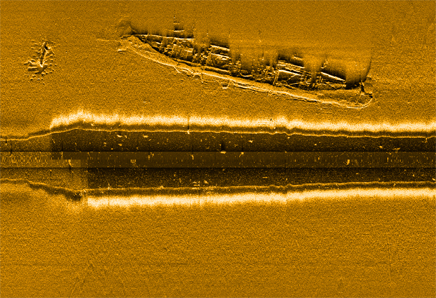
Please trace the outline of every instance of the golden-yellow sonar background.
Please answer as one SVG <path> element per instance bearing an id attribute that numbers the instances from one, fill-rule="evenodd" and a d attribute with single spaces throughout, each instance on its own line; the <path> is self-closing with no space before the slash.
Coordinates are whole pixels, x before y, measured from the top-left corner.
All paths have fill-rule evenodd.
<path id="1" fill-rule="evenodd" d="M 285 118 L 311 124 L 327 123 L 326 131 L 338 124 L 355 127 L 384 125 L 401 128 L 402 135 L 425 131 L 436 131 L 435 1 L 206 1 L 1 1 L 0 35 L 1 99 L 0 120 L 2 141 L 48 132 L 54 119 L 83 111 L 89 114 L 158 117 L 194 117 L 248 120 Z M 309 199 L 280 199 L 286 195 L 276 194 L 277 200 L 259 202 L 262 195 L 256 193 L 236 195 L 224 203 L 188 204 L 189 197 L 177 196 L 174 204 L 151 205 L 148 201 L 131 207 L 114 197 L 114 206 L 98 206 L 91 200 L 75 203 L 68 201 L 61 195 L 19 184 L 2 183 L 0 213 L 0 297 L 243 297 L 434 297 L 436 292 L 435 221 L 435 195 L 434 186 L 425 191 L 400 192 L 393 187 L 391 195 L 353 193 L 353 188 L 345 195 L 315 196 Z M 194 28 L 197 35 L 229 36 L 231 46 L 256 53 L 262 47 L 298 47 L 314 53 L 324 52 L 341 57 L 371 57 L 370 82 L 374 98 L 366 107 L 356 108 L 319 102 L 310 102 L 238 88 L 223 88 L 220 83 L 187 76 L 122 47 L 120 36 L 132 31 L 170 29 L 175 19 Z M 51 49 L 44 69 L 38 69 L 44 44 Z"/>
<path id="2" fill-rule="evenodd" d="M 53 118 L 75 112 L 80 109 L 99 114 L 206 116 L 250 119 L 286 117 L 290 119 L 316 122 L 383 123 L 433 123 L 436 119 L 434 109 L 435 87 L 435 40 L 434 21 L 435 7 L 433 1 L 396 1 L 392 2 L 334 1 L 296 2 L 292 1 L 266 2 L 225 1 L 211 2 L 134 2 L 74 1 L 63 2 L 45 1 L 1 1 L 1 94 L 2 106 L 1 113 L 2 135 L 23 135 L 48 128 Z M 117 25 L 130 22 L 132 27 L 142 29 L 171 28 L 174 17 L 187 24 L 194 25 L 197 31 L 227 36 L 230 32 L 230 42 L 256 47 L 260 39 L 263 44 L 306 47 L 313 50 L 331 49 L 359 56 L 359 52 L 372 51 L 372 62 L 369 76 L 373 79 L 375 101 L 366 109 L 352 109 L 320 104 L 310 104 L 286 98 L 270 98 L 268 94 L 234 90 L 222 90 L 217 83 L 206 86 L 199 80 L 176 75 L 175 71 L 148 60 L 131 52 L 118 52 L 119 40 L 117 33 L 123 32 Z M 44 41 L 52 41 L 54 54 L 52 72 L 38 80 L 30 80 L 32 74 L 24 64 L 32 58 L 34 42 L 39 45 Z"/>

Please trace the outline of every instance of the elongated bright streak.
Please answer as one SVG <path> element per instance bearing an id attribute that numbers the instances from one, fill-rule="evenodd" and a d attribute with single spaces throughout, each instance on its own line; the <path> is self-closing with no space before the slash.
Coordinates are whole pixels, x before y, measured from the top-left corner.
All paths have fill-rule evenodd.
<path id="1" fill-rule="evenodd" d="M 137 195 L 133 196 L 126 196 L 88 197 L 87 202 L 88 206 L 95 208 L 115 207 L 156 206 L 174 206 L 178 205 L 187 206 L 191 206 L 208 204 L 217 205 L 228 205 L 244 203 L 285 203 L 293 201 L 304 201 L 316 199 L 327 200 L 377 199 L 415 199 L 417 198 L 436 199 L 436 189 L 428 188 L 392 188 L 388 189 L 376 188 L 353 188 L 355 189 L 337 190 L 322 190 L 295 192 L 290 192 L 285 194 L 279 193 L 259 194 L 255 193 L 233 194 L 192 195 L 144 196 Z"/>
<path id="2" fill-rule="evenodd" d="M 223 127 L 227 127 L 237 131 L 252 130 L 261 130 L 265 129 L 272 130 L 278 129 L 285 130 L 325 131 L 338 132 L 363 133 L 429 133 L 436 132 L 436 121 L 425 123 L 421 122 L 417 123 L 400 123 L 396 124 L 386 123 L 381 123 L 377 124 L 367 123 L 352 124 L 347 122 L 312 122 L 297 120 L 290 120 L 284 117 L 280 117 L 272 119 L 232 119 L 228 117 L 201 117 L 195 116 L 191 117 L 173 116 L 147 116 L 141 115 L 135 116 L 94 114 L 89 112 L 79 111 L 76 113 L 58 116 L 51 122 L 50 129 L 55 129 L 61 127 L 69 127 L 78 125 L 105 126 L 112 126 L 117 125 L 121 127 L 130 128 L 145 126 L 150 127 L 159 126 L 168 127 L 169 130 L 177 128 L 182 128 L 187 129 L 188 126 L 194 130 L 196 127 L 200 129 L 204 127 L 221 129 Z"/>

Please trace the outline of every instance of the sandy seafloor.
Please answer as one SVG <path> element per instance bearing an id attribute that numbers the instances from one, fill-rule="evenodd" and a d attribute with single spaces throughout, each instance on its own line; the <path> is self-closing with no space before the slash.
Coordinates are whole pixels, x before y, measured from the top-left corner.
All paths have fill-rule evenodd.
<path id="1" fill-rule="evenodd" d="M 290 2 L 221 2 L 215 3 L 181 2 L 1 1 L 1 136 L 22 136 L 48 129 L 53 118 L 82 110 L 95 114 L 208 116 L 250 119 L 285 117 L 308 122 L 347 122 L 351 124 L 427 124 L 435 122 L 435 5 L 434 1 L 356 2 L 349 1 L 316 3 Z M 3 184 L 1 188 L 1 234 L 0 293 L 2 297 L 121 297 L 238 296 L 351 297 L 429 297 L 435 294 L 435 197 L 362 198 L 351 200 L 317 200 L 279 204 L 246 203 L 226 206 L 116 207 L 97 209 L 23 186 Z M 230 32 L 234 39 L 249 44 L 261 37 L 264 43 L 317 48 L 337 47 L 351 52 L 370 49 L 373 57 L 370 74 L 374 87 L 375 101 L 362 110 L 315 103 L 309 103 L 238 89 L 222 89 L 218 83 L 203 83 L 130 52 L 118 52 L 116 25 L 125 19 L 138 28 L 170 26 L 174 16 L 187 23 L 195 21 L 196 29 L 213 33 Z M 31 74 L 24 63 L 32 57 L 32 43 L 53 42 L 55 56 L 52 71 L 40 80 L 30 80 Z"/>
<path id="2" fill-rule="evenodd" d="M 435 228 L 435 199 L 418 196 L 414 197 L 366 198 L 295 201 L 284 203 L 247 203 L 228 205 L 219 205 L 155 207 L 109 207 L 95 208 L 91 205 L 68 203 L 62 196 L 48 195 L 42 191 L 32 191 L 28 188 L 9 185 L 1 197 L 1 287 L 2 297 L 201 297 L 261 297 L 431 297 L 435 290 Z"/>
<path id="3" fill-rule="evenodd" d="M 433 1 L 401 2 L 356 2 L 352 1 L 315 3 L 279 2 L 268 4 L 263 2 L 249 3 L 222 2 L 214 3 L 182 2 L 126 2 L 84 1 L 54 2 L 12 1 L 1 4 L 1 114 L 2 136 L 21 135 L 47 129 L 54 117 L 82 111 L 99 114 L 190 116 L 206 116 L 250 119 L 286 117 L 290 120 L 302 120 L 308 122 L 347 122 L 351 124 L 408 123 L 435 123 L 435 38 L 434 23 L 435 5 Z M 233 88 L 223 90 L 218 83 L 202 84 L 200 79 L 192 79 L 131 52 L 118 52 L 119 43 L 115 27 L 122 21 L 129 21 L 136 29 L 171 28 L 174 16 L 183 23 L 194 25 L 197 31 L 226 36 L 230 32 L 231 42 L 256 47 L 263 44 L 318 49 L 334 49 L 359 56 L 358 52 L 370 50 L 372 55 L 371 75 L 375 99 L 369 107 L 362 109 L 352 109 L 316 103 L 309 103 Z M 40 44 L 46 40 L 54 43 L 54 65 L 42 81 L 30 80 L 31 74 L 24 63 L 31 59 L 33 42 Z"/>

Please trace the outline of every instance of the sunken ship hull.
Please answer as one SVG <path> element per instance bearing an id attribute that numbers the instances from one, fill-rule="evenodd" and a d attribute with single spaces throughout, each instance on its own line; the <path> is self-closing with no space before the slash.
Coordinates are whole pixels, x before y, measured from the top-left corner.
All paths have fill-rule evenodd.
<path id="1" fill-rule="evenodd" d="M 164 34 L 138 33 L 131 34 L 143 43 L 148 45 L 156 51 L 174 61 L 236 78 L 263 83 L 278 87 L 284 87 L 308 91 L 328 91 L 356 89 L 365 94 L 372 96 L 364 91 L 364 83 L 367 78 L 371 62 L 369 58 L 365 63 L 323 55 L 319 56 L 307 55 L 298 50 L 278 50 L 274 58 L 258 57 L 249 60 L 236 50 L 232 49 L 228 40 L 213 38 L 208 36 L 201 38 L 195 37 L 192 31 L 184 30 L 182 26 L 176 23 L 173 30 L 166 30 Z"/>

